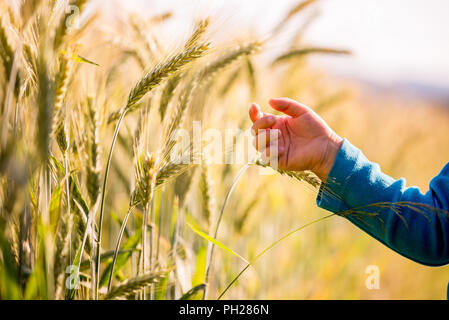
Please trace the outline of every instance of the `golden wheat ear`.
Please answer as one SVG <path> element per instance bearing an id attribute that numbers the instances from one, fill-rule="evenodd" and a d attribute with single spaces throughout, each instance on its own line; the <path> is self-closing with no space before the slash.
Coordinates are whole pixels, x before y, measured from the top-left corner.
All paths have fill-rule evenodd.
<path id="1" fill-rule="evenodd" d="M 112 288 L 104 297 L 104 300 L 108 300 L 115 299 L 121 297 L 125 297 L 137 292 L 148 286 L 156 284 L 167 276 L 167 270 L 160 270 L 160 271 L 149 273 L 139 276 L 132 278 L 117 286 Z"/>
<path id="2" fill-rule="evenodd" d="M 175 91 L 182 78 L 181 74 L 175 74 L 175 75 L 169 78 L 162 91 L 160 101 L 159 110 L 161 121 L 163 121 L 164 120 L 167 109 L 168 106 L 171 100 L 173 99 Z"/>
<path id="3" fill-rule="evenodd" d="M 196 45 L 191 48 L 177 54 L 159 64 L 151 71 L 144 75 L 137 83 L 130 92 L 125 109 L 127 111 L 132 110 L 133 108 L 142 97 L 158 85 L 166 78 L 183 67 L 190 62 L 203 56 L 209 48 L 209 44 L 204 44 Z"/>
<path id="4" fill-rule="evenodd" d="M 65 122 L 65 118 L 64 101 L 66 96 L 71 73 L 72 65 L 70 58 L 66 55 L 61 55 L 59 61 L 60 65 L 56 80 L 54 101 L 51 134 L 53 138 L 55 138 L 60 149 L 63 153 L 68 150 L 69 144 L 69 139 Z"/>
<path id="5" fill-rule="evenodd" d="M 319 47 L 311 47 L 309 48 L 295 49 L 281 55 L 275 59 L 272 63 L 272 65 L 275 65 L 281 62 L 289 61 L 290 59 L 303 57 L 307 55 L 316 54 L 321 54 L 344 55 L 350 55 L 351 51 L 343 49 L 339 49 Z"/>
<path id="6" fill-rule="evenodd" d="M 233 63 L 239 60 L 249 56 L 255 53 L 261 49 L 262 43 L 258 41 L 254 41 L 247 44 L 237 46 L 233 48 L 215 60 L 207 64 L 203 69 L 199 71 L 198 78 L 202 81 L 207 81 L 209 80 L 221 71 Z"/>
<path id="7" fill-rule="evenodd" d="M 209 44 L 203 43 L 170 57 L 156 65 L 153 69 L 145 74 L 135 85 L 132 89 L 128 97 L 127 103 L 123 109 L 113 112 L 109 117 L 108 123 L 119 119 L 121 114 L 124 113 L 126 114 L 138 110 L 142 105 L 138 103 L 144 96 L 173 74 L 179 71 L 185 66 L 191 62 L 205 55 L 209 48 Z"/>

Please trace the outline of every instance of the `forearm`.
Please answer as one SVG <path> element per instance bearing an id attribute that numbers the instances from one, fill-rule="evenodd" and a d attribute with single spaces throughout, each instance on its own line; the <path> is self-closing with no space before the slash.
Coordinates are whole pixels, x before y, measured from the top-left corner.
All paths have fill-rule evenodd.
<path id="1" fill-rule="evenodd" d="M 382 173 L 378 165 L 367 160 L 365 156 L 345 139 L 338 153 L 325 183 L 321 188 L 317 200 L 319 206 L 330 211 L 340 214 L 369 234 L 399 253 L 411 259 L 426 265 L 441 265 L 449 263 L 449 218 L 446 213 L 449 207 L 448 199 L 449 187 L 449 165 L 447 165 L 439 175 L 432 180 L 429 191 L 425 194 L 421 194 L 418 188 L 414 187 L 407 188 L 404 179 L 396 180 Z"/>

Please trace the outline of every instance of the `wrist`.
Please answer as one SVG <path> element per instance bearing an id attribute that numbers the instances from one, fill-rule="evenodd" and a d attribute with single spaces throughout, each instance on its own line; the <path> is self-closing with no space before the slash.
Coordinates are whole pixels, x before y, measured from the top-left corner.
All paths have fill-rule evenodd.
<path id="1" fill-rule="evenodd" d="M 326 139 L 324 143 L 324 147 L 323 154 L 319 163 L 312 171 L 320 178 L 323 183 L 326 182 L 327 178 L 332 167 L 335 161 L 337 154 L 341 147 L 343 142 L 343 138 L 332 132 Z"/>

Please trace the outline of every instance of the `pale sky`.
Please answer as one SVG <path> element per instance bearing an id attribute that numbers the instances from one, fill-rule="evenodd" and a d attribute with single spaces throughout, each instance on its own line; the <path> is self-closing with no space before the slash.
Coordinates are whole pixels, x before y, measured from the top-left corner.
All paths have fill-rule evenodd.
<path id="1" fill-rule="evenodd" d="M 315 45 L 330 46 L 352 50 L 355 54 L 349 58 L 315 58 L 312 62 L 320 66 L 342 74 L 353 75 L 386 84 L 396 81 L 410 80 L 449 87 L 449 0 L 375 0 L 370 1 L 354 0 L 323 0 L 317 5 L 320 15 L 312 25 L 306 36 L 306 42 Z M 283 17 L 290 7 L 296 4 L 298 0 L 117 0 L 133 10 L 151 15 L 170 9 L 177 8 L 176 19 L 187 21 L 206 15 L 212 15 L 218 23 L 218 28 L 230 36 L 250 30 L 261 36 L 266 36 L 271 27 Z M 288 30 L 294 31 L 303 20 L 299 19 L 289 25 Z M 174 30 L 183 29 L 182 21 Z M 189 32 L 190 25 L 183 32 Z M 284 38 L 286 45 L 289 37 Z"/>

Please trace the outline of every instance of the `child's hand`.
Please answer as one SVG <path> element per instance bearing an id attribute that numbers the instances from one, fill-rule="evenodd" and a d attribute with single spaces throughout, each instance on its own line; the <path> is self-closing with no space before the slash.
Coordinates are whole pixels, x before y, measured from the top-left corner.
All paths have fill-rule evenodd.
<path id="1" fill-rule="evenodd" d="M 277 98 L 269 100 L 269 103 L 272 108 L 287 115 L 285 116 L 279 116 L 263 113 L 257 104 L 252 105 L 249 112 L 250 117 L 254 124 L 252 128 L 253 132 L 256 136 L 255 143 L 257 149 L 269 157 L 270 153 L 270 143 L 272 149 L 274 141 L 270 141 L 269 129 L 275 129 L 279 130 L 278 143 L 278 169 L 295 171 L 312 170 L 323 182 L 325 182 L 343 141 L 313 110 L 291 99 L 285 98 Z M 261 129 L 267 129 L 266 137 L 262 134 Z"/>

